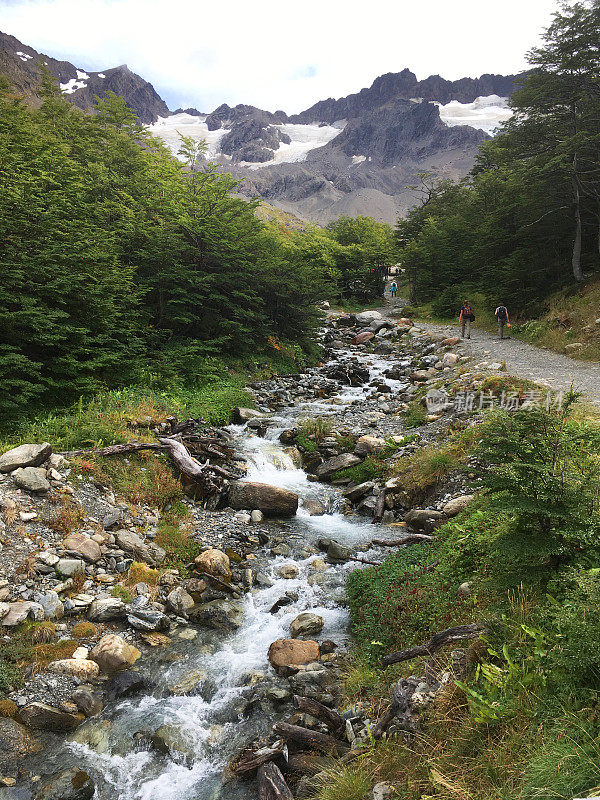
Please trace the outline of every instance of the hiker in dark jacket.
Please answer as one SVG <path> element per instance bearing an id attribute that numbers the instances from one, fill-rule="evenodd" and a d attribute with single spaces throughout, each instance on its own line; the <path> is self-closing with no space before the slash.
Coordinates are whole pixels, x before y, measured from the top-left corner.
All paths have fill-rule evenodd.
<path id="1" fill-rule="evenodd" d="M 466 334 L 466 338 L 471 339 L 470 333 L 471 323 L 474 319 L 474 315 L 471 307 L 467 301 L 464 302 L 460 310 L 459 321 L 461 325 L 462 333 L 462 338 L 465 338 L 465 332 Z"/>
<path id="2" fill-rule="evenodd" d="M 503 331 L 504 329 L 504 325 L 508 325 L 510 328 L 510 323 L 508 311 L 506 307 L 501 303 L 496 309 L 495 314 L 498 324 L 498 334 L 500 339 L 504 339 Z"/>

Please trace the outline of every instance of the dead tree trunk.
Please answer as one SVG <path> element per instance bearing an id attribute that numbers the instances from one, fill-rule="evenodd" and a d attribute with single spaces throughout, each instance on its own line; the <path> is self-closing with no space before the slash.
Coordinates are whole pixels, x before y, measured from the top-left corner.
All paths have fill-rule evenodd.
<path id="1" fill-rule="evenodd" d="M 274 732 L 288 741 L 291 741 L 307 749 L 316 749 L 328 753 L 334 752 L 340 748 L 344 748 L 344 744 L 336 740 L 333 736 L 299 726 L 283 722 L 278 722 L 273 727 Z"/>
<path id="2" fill-rule="evenodd" d="M 260 767 L 258 771 L 259 793 L 259 800 L 294 800 L 293 795 L 286 782 L 281 772 L 277 766 L 271 762 L 269 762 Z"/>
<path id="3" fill-rule="evenodd" d="M 386 667 L 392 664 L 398 663 L 422 656 L 431 656 L 445 645 L 468 638 L 474 638 L 481 635 L 484 631 L 484 626 L 479 623 L 473 623 L 466 625 L 456 626 L 434 634 L 430 640 L 424 645 L 417 646 L 393 653 L 387 655 L 382 658 L 382 666 Z"/>
<path id="4" fill-rule="evenodd" d="M 295 695 L 294 702 L 297 708 L 310 714 L 314 717 L 321 720 L 335 732 L 345 728 L 345 721 L 341 715 L 336 711 L 315 700 L 305 697 Z"/>
<path id="5" fill-rule="evenodd" d="M 145 443 L 133 441 L 128 443 L 108 446 L 104 448 L 99 448 L 83 449 L 72 451 L 63 451 L 58 454 L 68 458 L 91 454 L 101 456 L 105 456 L 120 455 L 145 450 L 162 451 L 166 449 L 163 445 L 152 443 Z"/>
<path id="6" fill-rule="evenodd" d="M 576 176 L 573 179 L 573 187 L 575 202 L 575 233 L 572 254 L 572 269 L 575 280 L 579 282 L 583 281 L 583 273 L 581 265 L 582 237 L 582 226 L 579 187 Z"/>
<path id="7" fill-rule="evenodd" d="M 427 541 L 432 541 L 435 537 L 425 534 L 409 534 L 401 538 L 392 540 L 376 539 L 372 540 L 372 545 L 377 546 L 384 546 L 393 547 L 412 544 Z"/>

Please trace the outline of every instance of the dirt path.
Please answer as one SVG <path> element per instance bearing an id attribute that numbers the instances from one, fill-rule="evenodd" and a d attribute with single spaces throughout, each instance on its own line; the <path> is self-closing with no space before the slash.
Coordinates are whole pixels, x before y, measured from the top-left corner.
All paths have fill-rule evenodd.
<path id="1" fill-rule="evenodd" d="M 507 371 L 515 376 L 529 379 L 557 390 L 568 390 L 572 382 L 575 391 L 583 392 L 587 400 L 600 406 L 600 363 L 576 361 L 566 356 L 542 349 L 515 339 L 499 340 L 497 336 L 473 327 L 470 340 L 462 340 L 460 347 L 461 351 L 491 361 L 506 361 Z M 447 325 L 428 323 L 416 323 L 424 329 L 453 336 L 460 336 L 460 329 L 455 325 Z"/>

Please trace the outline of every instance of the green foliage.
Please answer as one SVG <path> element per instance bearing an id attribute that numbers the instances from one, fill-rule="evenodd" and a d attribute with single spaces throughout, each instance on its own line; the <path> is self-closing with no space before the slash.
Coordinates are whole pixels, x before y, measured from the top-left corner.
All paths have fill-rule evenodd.
<path id="1" fill-rule="evenodd" d="M 123 585 L 114 585 L 111 590 L 111 596 L 121 599 L 125 604 L 131 603 L 133 599 L 131 592 Z"/>
<path id="2" fill-rule="evenodd" d="M 405 427 L 409 429 L 419 427 L 423 425 L 427 422 L 427 412 L 426 410 L 419 401 L 415 401 L 410 403 L 405 419 Z"/>

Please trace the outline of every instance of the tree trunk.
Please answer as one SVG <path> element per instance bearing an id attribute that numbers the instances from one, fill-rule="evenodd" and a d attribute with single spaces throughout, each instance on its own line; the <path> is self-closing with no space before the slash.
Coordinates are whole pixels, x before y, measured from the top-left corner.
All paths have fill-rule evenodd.
<path id="1" fill-rule="evenodd" d="M 581 264 L 582 236 L 582 227 L 579 189 L 576 178 L 573 178 L 573 186 L 575 201 L 575 233 L 572 254 L 572 265 L 573 275 L 576 281 L 581 282 L 583 279 L 583 274 Z"/>
<path id="2" fill-rule="evenodd" d="M 277 766 L 271 762 L 259 767 L 258 773 L 259 789 L 259 800 L 294 800 L 293 795 L 288 786 L 281 772 Z"/>
<path id="3" fill-rule="evenodd" d="M 336 711 L 315 700 L 305 697 L 295 695 L 294 702 L 297 708 L 310 714 L 314 717 L 321 720 L 331 728 L 336 733 L 345 728 L 345 719 Z"/>
<path id="4" fill-rule="evenodd" d="M 307 749 L 316 749 L 328 753 L 333 752 L 341 748 L 345 749 L 345 744 L 336 740 L 333 736 L 299 726 L 283 722 L 278 722 L 273 727 L 273 731 L 277 734 L 285 739 L 293 742 Z"/>
<path id="5" fill-rule="evenodd" d="M 382 660 L 382 666 L 386 667 L 393 664 L 409 660 L 421 656 L 431 656 L 445 645 L 468 638 L 474 638 L 480 635 L 484 632 L 484 627 L 479 623 L 473 623 L 466 625 L 456 626 L 434 634 L 426 644 L 410 648 L 384 656 Z"/>

